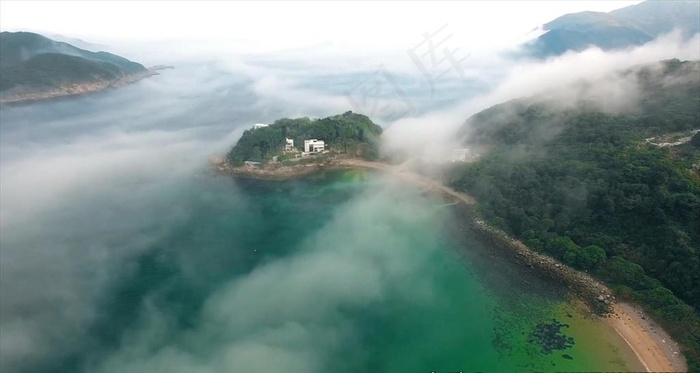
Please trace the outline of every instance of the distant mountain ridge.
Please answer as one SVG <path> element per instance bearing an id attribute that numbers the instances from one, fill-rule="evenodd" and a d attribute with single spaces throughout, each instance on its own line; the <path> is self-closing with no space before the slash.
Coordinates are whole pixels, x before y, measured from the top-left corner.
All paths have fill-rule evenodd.
<path id="1" fill-rule="evenodd" d="M 63 42 L 84 50 L 95 52 L 106 50 L 108 49 L 108 45 L 91 43 L 81 39 L 68 37 L 60 34 L 51 34 L 46 36 L 55 41 L 59 42 Z"/>
<path id="2" fill-rule="evenodd" d="M 107 52 L 93 52 L 78 48 L 70 44 L 53 40 L 38 34 L 27 32 L 1 32 L 0 37 L 0 104 L 18 103 L 93 92 L 130 83 L 143 77 L 156 74 L 138 63 Z"/>
<path id="3" fill-rule="evenodd" d="M 547 32 L 524 46 L 526 54 L 538 57 L 545 57 L 559 55 L 569 51 L 579 51 L 594 45 L 605 50 L 618 49 L 641 45 L 675 29 L 679 29 L 687 39 L 700 31 L 700 1 L 646 1 L 639 4 L 630 6 L 606 13 L 589 11 L 567 14 L 543 25 L 543 29 Z"/>

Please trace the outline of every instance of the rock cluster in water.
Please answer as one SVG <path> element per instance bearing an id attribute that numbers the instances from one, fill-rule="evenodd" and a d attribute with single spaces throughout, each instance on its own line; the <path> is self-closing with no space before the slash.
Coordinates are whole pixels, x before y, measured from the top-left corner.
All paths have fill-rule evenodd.
<path id="1" fill-rule="evenodd" d="M 574 342 L 574 338 L 564 335 L 561 331 L 562 328 L 568 328 L 569 324 L 563 324 L 554 319 L 550 322 L 537 324 L 530 336 L 530 343 L 539 345 L 544 354 L 550 354 L 556 350 L 564 350 L 573 346 Z"/>

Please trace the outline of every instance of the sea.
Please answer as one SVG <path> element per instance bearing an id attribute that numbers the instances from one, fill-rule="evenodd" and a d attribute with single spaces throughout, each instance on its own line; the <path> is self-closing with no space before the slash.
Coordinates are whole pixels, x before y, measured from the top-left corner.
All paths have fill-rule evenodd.
<path id="1" fill-rule="evenodd" d="M 281 103 L 253 99 L 252 82 L 242 76 L 223 74 L 217 65 L 187 66 L 118 90 L 71 99 L 0 109 L 0 291 L 0 369 L 4 372 L 437 372 L 552 372 L 641 370 L 621 339 L 577 302 L 563 285 L 550 282 L 503 251 L 480 242 L 468 228 L 458 205 L 375 170 L 331 170 L 293 180 L 255 180 L 215 174 L 209 168 L 207 157 L 229 149 L 248 124 L 296 113 Z M 210 86 L 194 90 L 184 83 L 194 75 Z"/>

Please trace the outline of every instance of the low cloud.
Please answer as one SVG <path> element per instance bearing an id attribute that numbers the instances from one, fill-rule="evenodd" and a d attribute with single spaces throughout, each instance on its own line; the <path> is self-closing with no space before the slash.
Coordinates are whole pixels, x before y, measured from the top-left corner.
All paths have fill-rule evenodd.
<path id="1" fill-rule="evenodd" d="M 177 198 L 207 170 L 209 155 L 225 150 L 258 115 L 244 100 L 256 100 L 249 83 L 235 75 L 218 74 L 214 68 L 205 66 L 188 72 L 165 71 L 173 75 L 151 78 L 129 87 L 74 99 L 2 109 L 0 133 L 0 283 L 0 371 L 21 371 L 38 367 L 50 359 L 68 355 L 85 347 L 89 327 L 96 317 L 97 307 L 107 290 L 125 273 L 127 263 L 147 251 L 189 217 L 186 201 Z M 231 106 L 226 99 L 239 101 L 239 106 Z M 189 81 L 179 74 L 191 74 Z"/>
<path id="2" fill-rule="evenodd" d="M 276 54 L 277 64 L 268 52 L 239 54 L 215 44 L 200 46 L 198 58 L 189 54 L 181 43 L 163 43 L 145 48 L 134 45 L 118 46 L 134 59 L 150 65 L 172 62 L 177 68 L 121 89 L 75 99 L 3 109 L 0 128 L 0 288 L 0 371 L 19 371 L 48 366 L 51 362 L 81 350 L 89 343 L 89 328 L 97 317 L 106 293 L 128 274 L 135 258 L 150 251 L 195 216 L 186 191 L 206 179 L 208 156 L 225 153 L 252 123 L 271 122 L 283 116 L 324 116 L 355 109 L 346 93 L 383 66 L 397 81 L 414 110 L 398 119 L 387 116 L 376 120 L 385 125 L 386 154 L 413 157 L 440 155 L 461 144 L 455 135 L 467 117 L 494 104 L 520 97 L 549 94 L 566 104 L 590 95 L 614 97 L 608 111 L 634 104 L 636 83 L 616 76 L 615 71 L 668 58 L 699 59 L 699 37 L 686 42 L 673 33 L 647 45 L 626 51 L 608 52 L 592 49 L 543 61 L 508 61 L 492 56 L 470 55 L 465 81 L 453 73 L 435 84 L 433 96 L 424 76 L 403 52 L 371 58 L 349 51 L 339 59 L 335 45 L 319 58 L 299 52 Z M 405 235 L 385 222 L 402 221 L 425 211 L 407 211 L 396 201 L 397 189 L 385 185 L 381 191 L 357 199 L 306 243 L 300 253 L 283 260 L 268 263 L 216 290 L 207 300 L 197 329 L 174 336 L 167 311 L 146 302 L 142 330 L 128 332 L 121 349 L 91 363 L 90 370 L 106 372 L 129 371 L 215 372 L 232 365 L 263 371 L 267 364 L 293 372 L 321 371 L 328 359 L 340 355 L 346 343 L 360 343 L 341 310 L 385 301 L 396 282 L 410 281 L 413 297 L 431 297 L 431 287 L 416 279 L 429 260 L 401 250 L 405 245 Z M 387 97 L 393 106 L 406 105 L 400 94 Z M 197 274 L 184 259 L 179 265 L 183 272 Z"/>
<path id="3" fill-rule="evenodd" d="M 303 242 L 292 255 L 258 266 L 249 274 L 232 280 L 222 286 L 208 298 L 194 329 L 170 334 L 162 333 L 168 310 L 150 309 L 142 324 L 131 332 L 123 348 L 89 370 L 97 372 L 144 372 L 155 371 L 186 372 L 216 372 L 233 368 L 247 371 L 284 370 L 288 372 L 323 372 L 329 366 L 337 366 L 339 360 L 352 351 L 357 351 L 361 342 L 357 327 L 349 314 L 352 310 L 380 307 L 383 302 L 400 302 L 409 305 L 431 302 L 435 286 L 426 275 L 432 265 L 430 249 L 416 252 L 410 242 L 416 238 L 406 234 L 405 227 L 422 224 L 428 211 L 425 202 L 409 205 L 397 203 L 407 198 L 418 200 L 417 196 L 392 180 L 380 180 L 368 191 L 336 209 L 336 215 Z M 435 244 L 430 238 L 423 238 L 428 248 Z"/>
<path id="4" fill-rule="evenodd" d="M 621 112 L 634 110 L 640 96 L 638 83 L 634 74 L 625 75 L 620 72 L 643 65 L 654 64 L 664 59 L 700 60 L 700 34 L 690 39 L 684 39 L 680 32 L 673 32 L 642 46 L 619 51 L 603 51 L 598 48 L 592 48 L 579 52 L 572 52 L 542 61 L 535 60 L 511 61 L 494 61 L 495 67 L 504 70 L 496 85 L 487 93 L 469 98 L 451 107 L 417 117 L 406 117 L 393 122 L 385 133 L 385 151 L 387 155 L 399 154 L 403 157 L 445 158 L 453 148 L 461 148 L 464 138 L 457 135 L 468 117 L 493 105 L 520 98 L 538 97 L 562 108 L 573 107 L 583 100 L 592 98 L 600 110 L 607 112 Z M 494 65 L 487 70 L 494 71 Z"/>

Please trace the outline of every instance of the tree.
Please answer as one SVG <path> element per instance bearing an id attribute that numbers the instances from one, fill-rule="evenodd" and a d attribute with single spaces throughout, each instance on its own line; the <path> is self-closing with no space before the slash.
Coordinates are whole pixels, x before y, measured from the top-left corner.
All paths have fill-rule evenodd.
<path id="1" fill-rule="evenodd" d="M 690 143 L 695 147 L 700 147 L 700 132 L 698 132 L 691 138 Z"/>
<path id="2" fill-rule="evenodd" d="M 285 142 L 285 138 L 292 138 L 298 147 L 307 139 L 317 139 L 325 141 L 327 149 L 342 150 L 346 152 L 350 149 L 361 149 L 361 156 L 368 157 L 373 159 L 377 157 L 379 144 L 378 138 L 382 132 L 382 128 L 374 123 L 364 115 L 348 112 L 343 114 L 324 118 L 316 120 L 312 120 L 307 117 L 295 119 L 283 118 L 264 128 L 246 130 L 227 156 L 232 163 L 238 160 L 253 160 L 266 161 L 277 155 L 281 155 Z"/>
<path id="3" fill-rule="evenodd" d="M 457 165 L 449 177 L 450 185 L 475 196 L 484 219 L 517 237 L 534 249 L 541 250 L 573 267 L 591 271 L 626 296 L 642 302 L 683 340 L 690 366 L 700 368 L 700 318 L 695 310 L 700 310 L 700 204 L 700 176 L 689 170 L 697 161 L 700 133 L 693 134 L 689 145 L 670 149 L 648 144 L 644 139 L 672 132 L 694 130 L 700 122 L 700 80 L 700 61 L 665 61 L 660 72 L 656 67 L 640 67 L 623 73 L 638 78 L 640 86 L 638 111 L 632 114 L 608 114 L 587 103 L 565 109 L 549 104 L 550 98 L 519 99 L 492 107 L 470 118 L 463 135 L 470 140 L 464 146 L 477 146 L 489 149 L 476 163 Z"/>
<path id="4" fill-rule="evenodd" d="M 607 257 L 606 251 L 602 248 L 596 245 L 589 245 L 582 250 L 579 259 L 579 263 L 580 267 L 591 270 L 595 269 L 605 261 Z"/>

